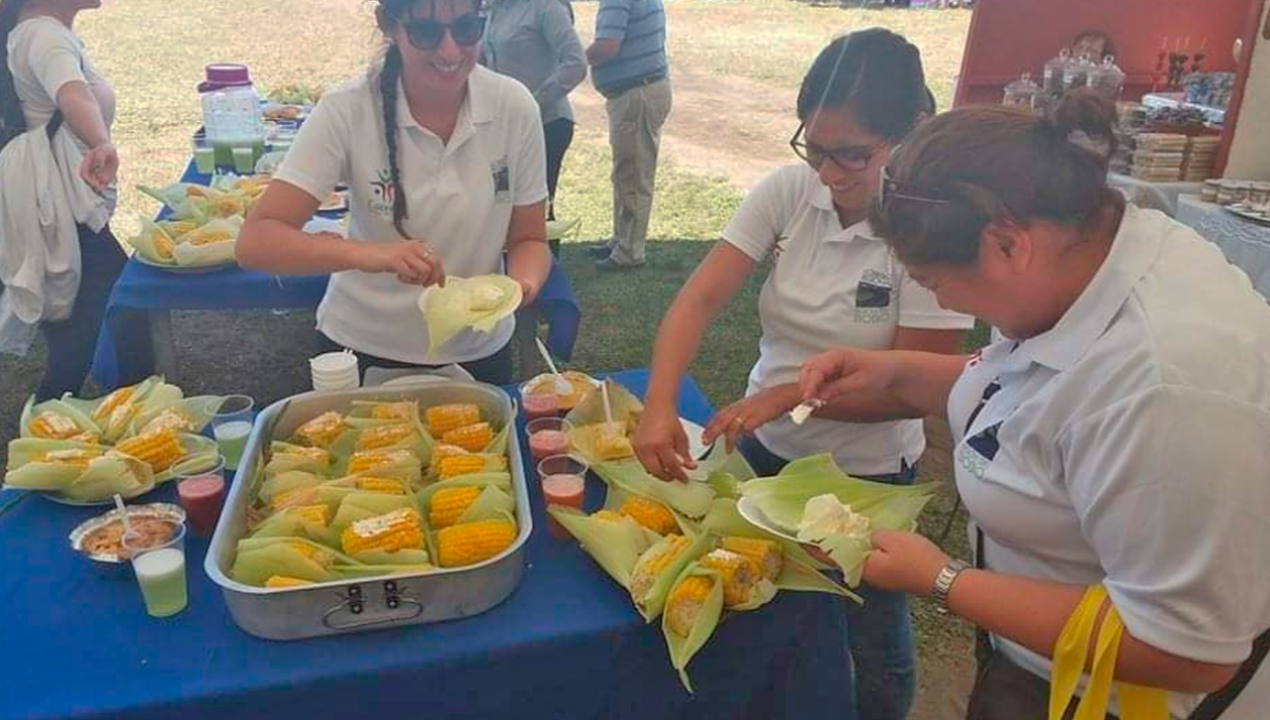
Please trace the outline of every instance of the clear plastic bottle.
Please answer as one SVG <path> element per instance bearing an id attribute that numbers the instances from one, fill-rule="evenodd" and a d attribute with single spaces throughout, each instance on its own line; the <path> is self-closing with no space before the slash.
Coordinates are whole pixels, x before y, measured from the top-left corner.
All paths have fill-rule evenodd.
<path id="1" fill-rule="evenodd" d="M 233 148 L 251 148 L 254 161 L 264 152 L 265 131 L 259 100 L 246 67 L 239 65 L 211 65 L 206 68 L 206 80 L 199 85 L 207 141 L 214 147 L 217 166 L 234 165 Z"/>
<path id="2" fill-rule="evenodd" d="M 1090 72 L 1088 76 L 1088 86 L 1095 89 L 1098 93 L 1113 103 L 1119 100 L 1125 81 L 1125 73 L 1115 64 L 1114 57 L 1106 56 L 1103 60 L 1101 65 Z"/>
<path id="3" fill-rule="evenodd" d="M 1034 109 L 1037 104 L 1037 98 L 1042 92 L 1041 86 L 1034 82 L 1030 73 L 1023 73 L 1020 78 L 1006 85 L 1004 89 L 1003 100 L 1003 105 Z"/>

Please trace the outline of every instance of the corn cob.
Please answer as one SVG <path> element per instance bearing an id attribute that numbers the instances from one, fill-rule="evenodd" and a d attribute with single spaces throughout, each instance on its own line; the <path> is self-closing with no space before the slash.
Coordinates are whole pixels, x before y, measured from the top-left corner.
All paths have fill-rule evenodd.
<path id="1" fill-rule="evenodd" d="M 435 530 L 453 525 L 472 504 L 481 493 L 481 488 L 473 486 L 447 488 L 436 491 L 431 498 L 429 508 L 429 522 Z"/>
<path id="2" fill-rule="evenodd" d="M 421 518 L 413 508 L 401 508 L 385 514 L 357 521 L 344 530 L 341 536 L 341 544 L 345 553 L 353 554 L 369 550 L 393 552 L 403 549 L 419 549 L 424 547 L 424 540 Z"/>
<path id="3" fill-rule="evenodd" d="M 278 456 L 296 456 L 313 461 L 325 466 L 330 464 L 330 453 L 324 449 L 315 447 L 291 446 L 284 452 L 275 453 Z"/>
<path id="4" fill-rule="evenodd" d="M 450 431 L 461 427 L 478 423 L 480 419 L 480 410 L 475 404 L 447 404 L 427 408 L 425 417 L 430 432 L 435 436 L 442 435 Z"/>
<path id="5" fill-rule="evenodd" d="M 666 536 L 666 542 L 647 551 L 639 558 L 632 572 L 631 588 L 632 596 L 637 600 L 641 599 L 655 583 L 661 573 L 685 551 L 691 544 L 691 540 L 681 535 L 673 534 Z"/>
<path id="6" fill-rule="evenodd" d="M 783 565 L 783 553 L 779 543 L 769 540 L 732 536 L 723 538 L 721 545 L 722 549 L 747 557 L 757 564 L 766 580 L 774 581 L 779 576 Z"/>
<path id="7" fill-rule="evenodd" d="M 298 487 L 278 493 L 270 499 L 270 506 L 275 512 L 297 506 L 310 504 L 318 498 L 318 489 L 314 486 Z"/>
<path id="8" fill-rule="evenodd" d="M 356 474 L 409 461 L 416 460 L 414 454 L 407 450 L 388 451 L 380 450 L 373 450 L 355 453 L 350 459 L 347 470 L 348 474 Z"/>
<path id="9" fill-rule="evenodd" d="M 399 480 L 390 478 L 364 477 L 360 477 L 355 480 L 355 486 L 360 490 L 385 494 L 402 495 L 406 495 L 406 489 L 403 482 Z"/>
<path id="10" fill-rule="evenodd" d="M 406 424 L 394 424 L 364 429 L 358 436 L 355 448 L 358 451 L 374 450 L 394 445 L 411 436 L 415 431 L 414 425 Z"/>
<path id="11" fill-rule="evenodd" d="M 435 468 L 443 461 L 448 458 L 473 454 L 463 448 L 450 444 L 438 444 L 433 449 L 431 457 L 431 465 Z"/>
<path id="12" fill-rule="evenodd" d="M 173 430 L 162 430 L 150 434 L 133 437 L 119 443 L 114 447 L 117 451 L 147 463 L 157 473 L 165 471 L 186 455 L 187 451 Z"/>
<path id="13" fill-rule="evenodd" d="M 679 525 L 668 507 L 657 501 L 641 495 L 631 495 L 623 502 L 618 511 L 622 515 L 631 518 L 641 525 L 661 535 L 677 532 Z"/>
<path id="14" fill-rule="evenodd" d="M 287 543 L 294 550 L 305 558 L 324 568 L 330 567 L 334 558 L 332 554 L 326 551 L 297 540 Z"/>
<path id="15" fill-rule="evenodd" d="M 417 404 L 412 401 L 404 401 L 400 402 L 382 404 L 374 406 L 371 411 L 371 418 L 379 420 L 411 420 L 417 412 Z"/>
<path id="16" fill-rule="evenodd" d="M 485 472 L 503 471 L 507 469 L 507 462 L 505 456 L 488 454 L 466 454 L 444 458 L 436 467 L 440 479 L 449 479 L 463 475 Z"/>
<path id="17" fill-rule="evenodd" d="M 56 450 L 33 454 L 32 461 L 74 466 L 81 467 L 87 467 L 92 460 L 104 455 L 104 449 L 94 449 L 72 448 L 70 449 Z"/>
<path id="18" fill-rule="evenodd" d="M 312 581 L 280 575 L 273 575 L 266 580 L 265 587 L 275 589 L 297 587 L 312 585 Z"/>
<path id="19" fill-rule="evenodd" d="M 48 439 L 67 439 L 81 433 L 80 429 L 76 423 L 68 417 L 52 411 L 45 411 L 33 418 L 29 427 L 30 431 L 34 437 Z"/>
<path id="20" fill-rule="evenodd" d="M 153 244 L 156 253 L 161 260 L 168 261 L 174 260 L 174 252 L 176 243 L 162 231 L 155 231 L 153 235 Z"/>
<path id="21" fill-rule="evenodd" d="M 86 431 L 66 439 L 74 442 L 78 442 L 86 444 L 98 444 L 102 441 L 100 435 L 92 431 Z"/>
<path id="22" fill-rule="evenodd" d="M 335 441 L 344 430 L 343 418 L 338 412 L 330 411 L 319 416 L 303 424 L 295 431 L 295 439 L 302 444 L 320 447 L 324 447 Z"/>
<path id="23" fill-rule="evenodd" d="M 516 528 L 512 522 L 505 520 L 486 520 L 477 522 L 457 524 L 437 531 L 437 538 L 439 564 L 443 567 L 457 567 L 471 565 L 495 556 L 511 545 L 515 538 Z"/>
<path id="24" fill-rule="evenodd" d="M 602 520 L 610 522 L 623 522 L 623 516 L 614 511 L 605 509 L 593 513 L 590 517 L 594 519 Z"/>
<path id="25" fill-rule="evenodd" d="M 93 420 L 99 424 L 106 420 L 119 407 L 130 400 L 135 392 L 135 387 L 130 386 L 128 387 L 120 388 L 107 395 L 97 406 L 94 410 L 93 415 Z"/>
<path id="26" fill-rule="evenodd" d="M 471 452 L 480 452 L 486 448 L 493 439 L 493 432 L 489 422 L 479 422 L 454 429 L 444 433 L 442 437 L 443 443 L 455 445 Z"/>
<path id="27" fill-rule="evenodd" d="M 601 460 L 618 460 L 634 456 L 633 447 L 629 438 L 626 433 L 626 428 L 624 423 L 602 423 L 596 437 L 596 452 Z"/>
<path id="28" fill-rule="evenodd" d="M 287 508 L 286 511 L 288 515 L 296 516 L 317 524 L 325 526 L 329 523 L 330 515 L 330 509 L 326 504 L 320 504 L 302 505 L 298 505 Z"/>
<path id="29" fill-rule="evenodd" d="M 700 560 L 700 565 L 718 571 L 723 581 L 724 606 L 731 607 L 745 603 L 750 599 L 755 585 L 761 576 L 761 570 L 754 561 L 742 555 L 726 550 L 714 550 Z"/>
<path id="30" fill-rule="evenodd" d="M 682 637 L 687 637 L 700 614 L 703 605 L 713 586 L 712 578 L 693 574 L 680 582 L 671 592 L 667 599 L 665 610 L 666 621 L 672 632 Z"/>
<path id="31" fill-rule="evenodd" d="M 186 413 L 174 408 L 170 408 L 162 412 L 145 425 L 139 434 L 143 435 L 164 430 L 171 430 L 179 432 L 194 432 L 196 428 L 193 420 Z"/>
<path id="32" fill-rule="evenodd" d="M 179 237 L 192 231 L 200 227 L 197 223 L 190 221 L 172 221 L 159 224 L 173 237 Z"/>

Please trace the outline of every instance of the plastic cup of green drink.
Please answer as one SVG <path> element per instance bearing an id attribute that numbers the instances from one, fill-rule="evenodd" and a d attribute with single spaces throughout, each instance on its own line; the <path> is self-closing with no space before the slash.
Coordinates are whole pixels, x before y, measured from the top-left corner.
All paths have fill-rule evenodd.
<path id="1" fill-rule="evenodd" d="M 148 614 L 153 617 L 166 617 L 177 614 L 187 606 L 188 601 L 186 583 L 184 544 L 186 529 L 184 524 L 175 524 L 175 535 L 160 541 L 153 537 L 136 534 L 125 534 L 122 539 L 123 548 L 129 556 Z"/>

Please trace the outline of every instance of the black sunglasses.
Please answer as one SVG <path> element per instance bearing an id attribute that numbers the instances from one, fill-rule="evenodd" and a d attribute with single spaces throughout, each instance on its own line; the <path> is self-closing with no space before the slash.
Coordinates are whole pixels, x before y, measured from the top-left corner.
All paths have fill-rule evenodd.
<path id="1" fill-rule="evenodd" d="M 440 46 L 447 31 L 458 46 L 472 46 L 480 42 L 486 25 L 486 16 L 475 13 L 469 13 L 461 16 L 451 23 L 443 23 L 434 19 L 412 19 L 402 23 L 410 43 L 419 50 L 430 51 Z"/>
<path id="2" fill-rule="evenodd" d="M 809 144 L 803 139 L 806 124 L 801 122 L 789 143 L 795 155 L 807 163 L 815 170 L 819 170 L 826 160 L 830 160 L 843 170 L 849 172 L 858 172 L 866 169 L 874 156 L 889 143 L 884 141 L 873 145 L 848 147 L 832 150 L 825 150 Z"/>

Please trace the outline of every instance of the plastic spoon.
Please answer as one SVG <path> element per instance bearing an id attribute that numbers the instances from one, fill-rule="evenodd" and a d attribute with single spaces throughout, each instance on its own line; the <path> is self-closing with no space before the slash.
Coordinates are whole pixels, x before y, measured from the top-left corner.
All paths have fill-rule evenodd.
<path id="1" fill-rule="evenodd" d="M 810 417 L 813 412 L 821 407 L 825 404 L 823 400 L 815 399 L 811 399 L 803 402 L 789 412 L 790 419 L 797 425 L 801 426 Z"/>
<path id="2" fill-rule="evenodd" d="M 570 395 L 573 391 L 572 385 L 566 380 L 562 376 L 555 365 L 548 350 L 540 338 L 535 338 L 537 347 L 540 354 L 555 379 L 555 388 L 558 395 Z"/>
<path id="3" fill-rule="evenodd" d="M 124 530 L 123 537 L 127 537 L 133 533 L 128 516 L 128 512 L 120 495 L 116 493 L 113 497 L 114 498 L 114 502 L 120 514 Z"/>
<path id="4" fill-rule="evenodd" d="M 610 425 L 613 424 L 613 419 L 609 395 L 607 388 L 608 384 L 606 380 L 601 386 L 602 400 L 606 423 Z"/>

